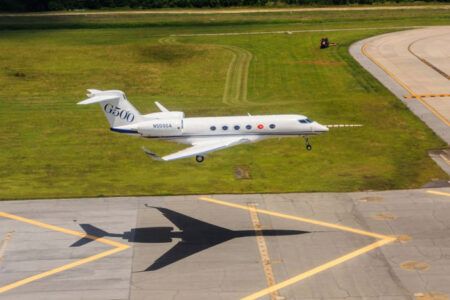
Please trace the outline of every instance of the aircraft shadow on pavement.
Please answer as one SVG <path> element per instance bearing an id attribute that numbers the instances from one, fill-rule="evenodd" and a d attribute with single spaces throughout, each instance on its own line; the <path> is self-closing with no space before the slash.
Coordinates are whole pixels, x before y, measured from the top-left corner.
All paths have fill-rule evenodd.
<path id="1" fill-rule="evenodd" d="M 176 231 L 173 227 L 153 227 L 135 228 L 121 234 L 107 232 L 90 224 L 80 224 L 81 228 L 89 235 L 99 238 L 104 237 L 119 237 L 133 243 L 171 243 L 173 238 L 181 239 L 178 243 L 160 257 L 144 271 L 154 271 L 160 269 L 194 254 L 235 238 L 256 236 L 257 233 L 253 230 L 232 230 L 201 221 L 166 208 L 156 207 L 152 207 L 158 210 L 180 230 Z M 290 230 L 261 230 L 262 236 L 274 236 L 295 235 L 309 233 L 308 231 Z M 72 244 L 71 247 L 80 247 L 96 239 L 84 237 Z"/>

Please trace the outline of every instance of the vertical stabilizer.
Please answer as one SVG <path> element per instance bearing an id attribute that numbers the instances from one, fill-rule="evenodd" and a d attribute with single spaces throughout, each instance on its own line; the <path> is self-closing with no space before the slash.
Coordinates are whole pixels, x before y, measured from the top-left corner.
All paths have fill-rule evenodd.
<path id="1" fill-rule="evenodd" d="M 139 121 L 141 116 L 138 110 L 127 100 L 126 95 L 122 91 L 116 90 L 102 91 L 93 89 L 89 89 L 87 95 L 89 98 L 77 103 L 83 105 L 99 103 L 101 108 L 105 114 L 111 128 L 125 125 L 129 125 Z"/>

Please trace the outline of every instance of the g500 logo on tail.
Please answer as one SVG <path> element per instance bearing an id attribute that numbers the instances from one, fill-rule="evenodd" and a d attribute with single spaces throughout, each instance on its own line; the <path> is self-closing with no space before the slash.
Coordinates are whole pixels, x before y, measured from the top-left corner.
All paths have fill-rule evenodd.
<path id="1" fill-rule="evenodd" d="M 120 118 L 127 121 L 128 122 L 133 122 L 134 118 L 135 118 L 134 114 L 128 111 L 120 109 L 120 108 L 111 104 L 106 104 L 104 107 L 104 111 L 107 113 Z"/>

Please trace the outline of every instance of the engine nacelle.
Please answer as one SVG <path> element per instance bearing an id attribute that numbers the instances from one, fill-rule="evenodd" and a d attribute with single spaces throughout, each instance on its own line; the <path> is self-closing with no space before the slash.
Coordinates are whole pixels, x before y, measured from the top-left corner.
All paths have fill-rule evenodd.
<path id="1" fill-rule="evenodd" d="M 170 136 L 177 136 L 182 135 L 182 119 L 176 118 L 178 119 L 157 119 L 146 121 L 142 123 L 138 124 L 137 130 L 140 135 L 144 136 L 153 136 L 157 137 Z"/>

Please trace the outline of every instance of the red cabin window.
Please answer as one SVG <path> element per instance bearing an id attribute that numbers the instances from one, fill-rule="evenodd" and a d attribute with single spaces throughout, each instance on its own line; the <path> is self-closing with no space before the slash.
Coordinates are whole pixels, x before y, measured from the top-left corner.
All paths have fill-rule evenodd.
<path id="1" fill-rule="evenodd" d="M 263 129 L 264 127 L 264 125 L 262 124 L 260 124 L 256 127 L 259 129 Z"/>

